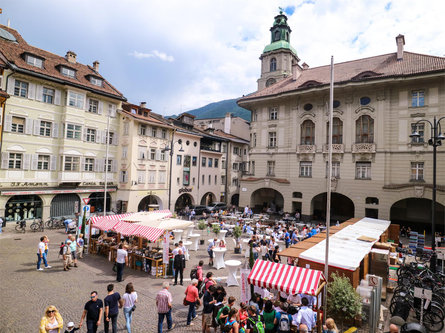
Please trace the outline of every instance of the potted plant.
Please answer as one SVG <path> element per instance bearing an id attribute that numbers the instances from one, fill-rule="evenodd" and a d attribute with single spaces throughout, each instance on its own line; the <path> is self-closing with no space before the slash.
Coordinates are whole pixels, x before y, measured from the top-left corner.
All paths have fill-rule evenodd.
<path id="1" fill-rule="evenodd" d="M 240 226 L 235 226 L 235 228 L 233 230 L 233 235 L 235 239 L 236 243 L 235 249 L 234 250 L 236 254 L 237 254 L 241 253 L 240 244 L 240 237 L 242 233 L 242 230 Z"/>
<path id="2" fill-rule="evenodd" d="M 361 297 L 359 295 L 354 289 L 348 278 L 333 273 L 331 276 L 332 281 L 328 284 L 327 311 L 328 316 L 333 318 L 336 322 L 340 324 L 342 328 L 345 326 L 351 326 L 361 317 L 362 305 Z"/>
<path id="3" fill-rule="evenodd" d="M 214 225 L 212 229 L 213 233 L 214 233 L 216 238 L 218 238 L 218 234 L 220 233 L 220 229 L 221 230 L 219 225 Z"/>
<path id="4" fill-rule="evenodd" d="M 207 227 L 205 222 L 203 221 L 205 220 L 200 220 L 198 224 L 198 229 L 201 230 L 201 236 L 202 234 L 202 230 L 206 229 L 206 227 Z M 203 245 L 204 243 L 204 239 L 200 239 L 200 245 Z"/>

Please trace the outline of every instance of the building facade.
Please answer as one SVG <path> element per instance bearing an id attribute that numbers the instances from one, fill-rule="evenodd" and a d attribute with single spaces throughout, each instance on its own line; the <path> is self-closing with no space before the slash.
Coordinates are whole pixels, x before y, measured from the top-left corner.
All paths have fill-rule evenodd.
<path id="1" fill-rule="evenodd" d="M 138 105 L 124 103 L 119 114 L 121 143 L 118 154 L 120 162 L 119 167 L 119 189 L 117 195 L 117 209 L 121 212 L 129 212 L 146 211 L 160 209 L 167 209 L 168 191 L 169 156 L 164 148 L 169 147 L 173 132 L 173 128 L 164 121 L 160 120 L 147 108 L 145 102 Z"/>
<path id="2" fill-rule="evenodd" d="M 445 58 L 419 54 L 404 51 L 405 38 L 400 34 L 396 39 L 396 52 L 334 64 L 334 105 L 332 146 L 333 156 L 333 169 L 330 179 L 332 187 L 332 220 L 366 216 L 387 219 L 397 222 L 425 227 L 430 223 L 432 191 L 433 167 L 432 147 L 428 145 L 431 127 L 424 119 L 431 121 L 445 115 Z M 261 55 L 262 73 L 258 83 L 258 91 L 239 100 L 239 105 L 252 111 L 250 162 L 250 174 L 241 179 L 240 205 L 252 205 L 256 211 L 270 208 L 277 211 L 293 212 L 300 211 L 305 219 L 323 220 L 326 214 L 329 98 L 330 66 L 310 68 L 305 64 L 300 66 L 296 52 L 289 44 L 290 31 L 286 16 L 281 13 L 275 19 L 271 42 Z M 437 170 L 438 180 L 436 223 L 444 224 L 445 183 L 442 175 L 445 171 L 445 165 L 439 162 Z M 410 134 L 414 129 L 420 133 L 420 138 L 410 139 Z M 438 161 L 443 160 L 445 151 L 438 147 Z"/>
<path id="3" fill-rule="evenodd" d="M 9 220 L 71 216 L 80 211 L 85 199 L 89 200 L 92 212 L 101 212 L 104 208 L 104 184 L 108 185 L 107 210 L 114 208 L 117 186 L 118 131 L 119 127 L 116 113 L 124 99 L 123 95 L 104 79 L 99 73 L 99 63 L 95 62 L 90 66 L 78 63 L 74 52 L 68 51 L 64 58 L 27 44 L 17 31 L 0 25 L 0 58 L 5 64 L 1 81 L 2 87 L 10 96 L 5 105 L 3 119 L 0 174 L 0 215 Z"/>
<path id="4" fill-rule="evenodd" d="M 195 119 L 194 123 L 196 127 L 207 128 L 212 128 L 215 130 L 219 130 L 224 132 L 249 141 L 250 123 L 244 119 L 239 117 L 233 116 L 233 113 L 226 113 L 225 118 L 215 118 Z"/>

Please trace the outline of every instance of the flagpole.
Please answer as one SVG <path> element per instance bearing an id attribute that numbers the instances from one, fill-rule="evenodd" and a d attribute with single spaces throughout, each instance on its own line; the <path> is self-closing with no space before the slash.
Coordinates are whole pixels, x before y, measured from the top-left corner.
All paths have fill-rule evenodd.
<path id="1" fill-rule="evenodd" d="M 332 144 L 333 122 L 333 101 L 334 93 L 333 89 L 334 75 L 334 59 L 331 55 L 330 87 L 329 110 L 329 124 L 328 147 L 328 160 L 327 187 L 326 215 L 326 236 L 325 261 L 324 274 L 327 282 L 329 278 L 328 262 L 329 254 L 329 242 L 330 222 L 331 216 L 330 212 L 331 208 L 331 190 L 332 168 Z M 324 289 L 324 298 L 325 302 L 324 311 L 324 320 L 326 320 L 327 308 L 327 283 Z"/>

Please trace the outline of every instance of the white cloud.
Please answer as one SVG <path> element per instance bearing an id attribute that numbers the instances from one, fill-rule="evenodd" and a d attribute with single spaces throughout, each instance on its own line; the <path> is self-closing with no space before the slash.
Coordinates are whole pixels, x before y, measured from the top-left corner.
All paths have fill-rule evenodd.
<path id="1" fill-rule="evenodd" d="M 157 58 L 163 61 L 169 62 L 173 62 L 175 57 L 167 55 L 166 53 L 160 52 L 156 50 L 154 50 L 150 53 L 146 53 L 135 51 L 134 51 L 128 54 L 138 59 L 151 58 Z"/>

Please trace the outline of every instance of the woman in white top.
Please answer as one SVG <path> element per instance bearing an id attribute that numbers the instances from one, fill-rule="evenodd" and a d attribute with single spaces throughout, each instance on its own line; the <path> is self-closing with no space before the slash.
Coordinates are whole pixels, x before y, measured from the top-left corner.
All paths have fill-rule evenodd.
<path id="1" fill-rule="evenodd" d="M 137 294 L 134 290 L 133 284 L 129 282 L 126 286 L 125 293 L 122 297 L 124 302 L 123 307 L 123 311 L 125 316 L 126 322 L 126 328 L 128 333 L 131 333 L 131 329 L 132 315 L 135 308 L 135 303 L 137 303 Z"/>
<path id="2" fill-rule="evenodd" d="M 128 264 L 128 255 L 127 251 L 123 248 L 123 244 L 121 243 L 118 248 L 116 257 L 117 269 L 117 281 L 120 282 L 122 281 L 123 271 L 126 264 Z"/>
<path id="3" fill-rule="evenodd" d="M 41 320 L 39 328 L 39 333 L 60 333 L 60 332 L 63 327 L 63 320 L 56 307 L 52 305 L 48 307 L 47 307 L 45 311 L 45 315 L 41 318 Z"/>

